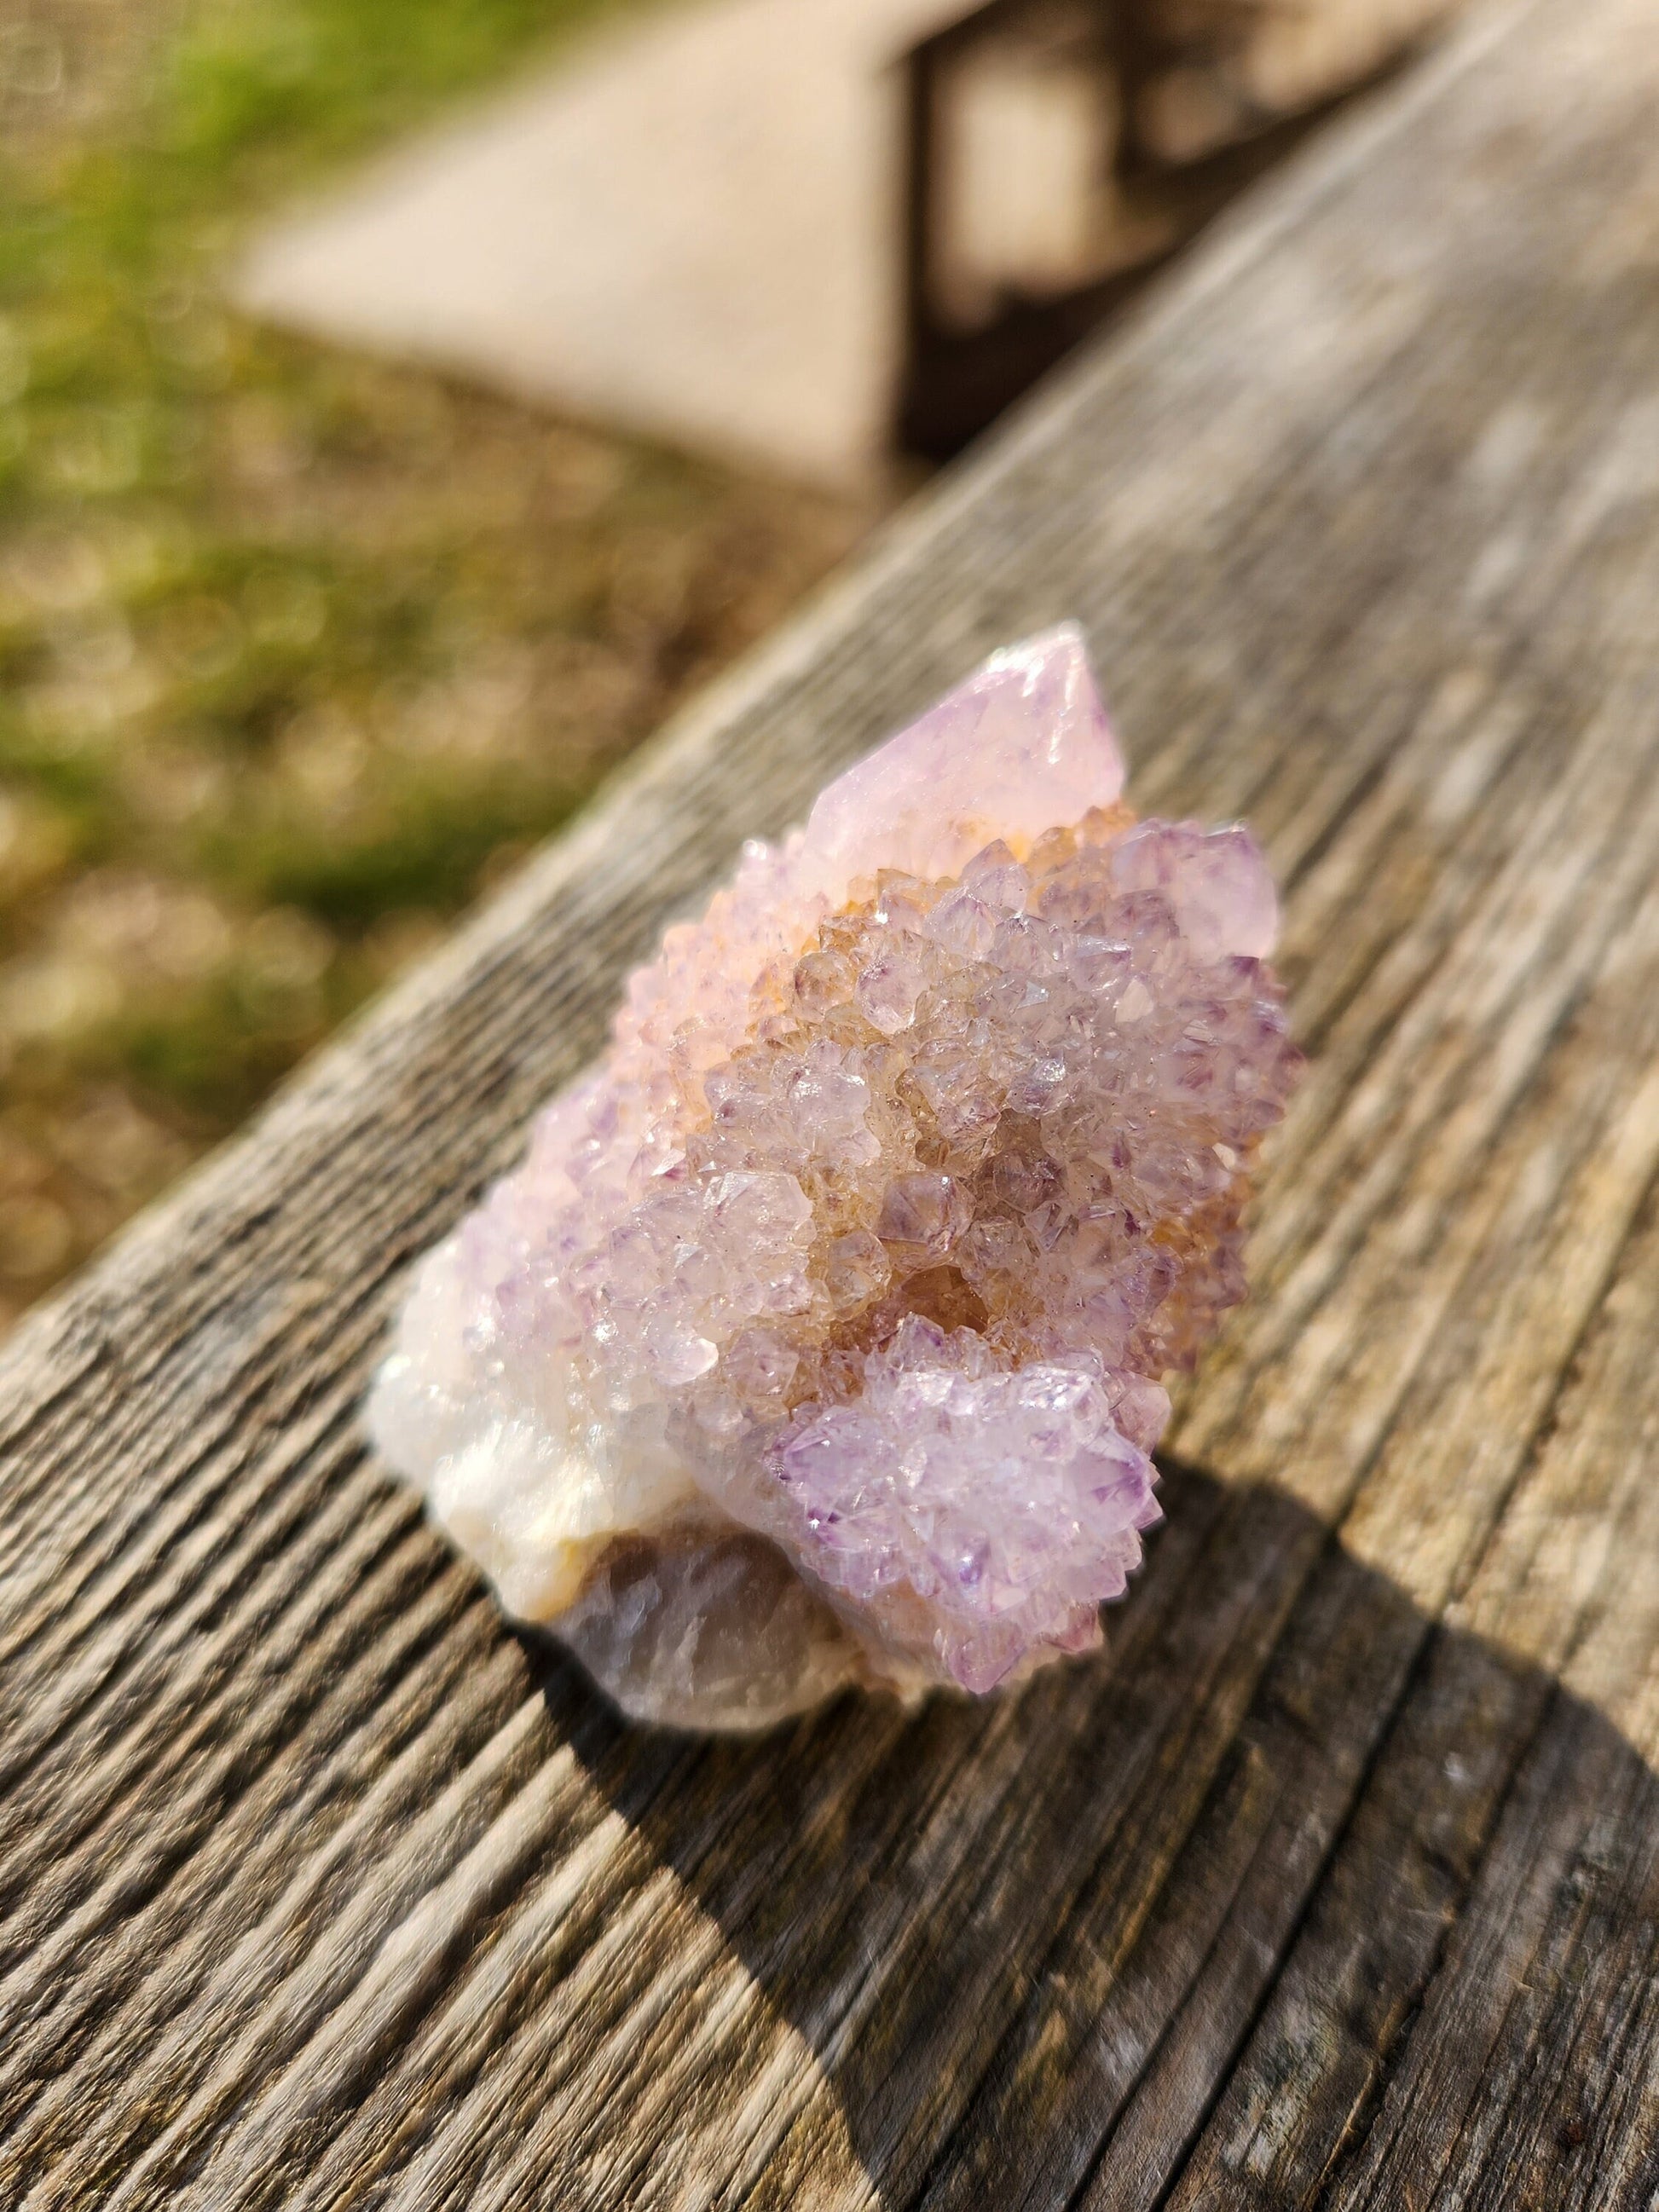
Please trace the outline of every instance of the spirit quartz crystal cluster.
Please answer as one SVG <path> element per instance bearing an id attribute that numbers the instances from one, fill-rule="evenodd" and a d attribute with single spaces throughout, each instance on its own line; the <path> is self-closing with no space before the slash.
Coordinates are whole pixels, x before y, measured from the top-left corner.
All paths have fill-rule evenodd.
<path id="1" fill-rule="evenodd" d="M 781 846 L 749 845 L 732 883 L 631 978 L 607 1057 L 544 1110 L 523 1164 L 422 1265 L 370 1406 L 374 1437 L 520 1618 L 553 1627 L 628 1712 L 683 1726 L 760 1727 L 854 1680 L 911 1696 L 938 1682 L 979 1692 L 1100 1641 L 1099 1604 L 1121 1594 L 1157 1510 L 1151 1453 L 1169 1413 L 1162 1377 L 1190 1364 L 1220 1312 L 1243 1294 L 1240 1216 L 1259 1139 L 1281 1113 L 1298 1064 L 1269 969 L 1277 900 L 1261 854 L 1245 830 L 1136 820 L 1120 802 L 1123 769 L 1074 628 L 1000 653 L 925 717 L 836 781 Z"/>

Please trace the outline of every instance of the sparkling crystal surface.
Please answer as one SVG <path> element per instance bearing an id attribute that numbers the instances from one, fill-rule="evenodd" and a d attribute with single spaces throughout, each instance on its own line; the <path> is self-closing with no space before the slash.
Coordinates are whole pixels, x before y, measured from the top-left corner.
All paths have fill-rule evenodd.
<path id="1" fill-rule="evenodd" d="M 1134 819 L 1121 804 L 1122 768 L 1074 629 L 1000 653 L 957 692 L 824 790 L 802 830 L 776 848 L 747 847 L 734 881 L 631 979 L 608 1056 L 542 1115 L 525 1162 L 422 1267 L 370 1406 L 374 1436 L 520 1617 L 554 1626 L 630 1712 L 683 1724 L 758 1726 L 855 1680 L 914 1693 L 937 1681 L 978 1692 L 1099 1640 L 1098 1606 L 1121 1593 L 1156 1508 L 1151 1452 L 1169 1413 L 1163 1377 L 1191 1364 L 1222 1310 L 1243 1295 L 1241 1213 L 1259 1140 L 1281 1113 L 1298 1064 L 1266 958 L 1277 925 L 1273 885 L 1247 831 Z"/>

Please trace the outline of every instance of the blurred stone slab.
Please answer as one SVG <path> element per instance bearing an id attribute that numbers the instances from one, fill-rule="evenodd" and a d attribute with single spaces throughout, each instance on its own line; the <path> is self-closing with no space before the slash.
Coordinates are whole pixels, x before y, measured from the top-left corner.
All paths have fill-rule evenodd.
<path id="1" fill-rule="evenodd" d="M 649 15 L 592 41 L 535 80 L 412 145 L 256 241 L 234 283 L 239 303 L 263 318 L 329 339 L 417 359 L 593 417 L 835 485 L 854 484 L 875 473 L 885 449 L 900 336 L 900 82 L 892 65 L 915 40 L 963 9 L 959 0 L 718 0 Z"/>

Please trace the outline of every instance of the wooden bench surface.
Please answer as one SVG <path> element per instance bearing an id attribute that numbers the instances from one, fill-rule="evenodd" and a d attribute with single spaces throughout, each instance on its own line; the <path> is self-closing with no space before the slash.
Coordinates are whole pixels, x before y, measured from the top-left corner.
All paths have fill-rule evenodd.
<path id="1" fill-rule="evenodd" d="M 957 2208 L 1647 2208 L 1659 2193 L 1659 29 L 1651 0 L 1533 0 L 1479 20 L 1249 203 L 1139 316 L 1043 392 L 1008 434 L 907 514 L 861 568 L 641 758 L 560 845 L 0 1356 L 0 2203 L 23 2208 L 599 2207 Z M 520 1642 L 362 1444 L 356 1408 L 404 1267 L 514 1154 L 529 1110 L 594 1049 L 623 970 L 756 833 L 797 818 L 821 780 L 999 642 L 1069 612 L 1084 618 L 1122 726 L 1140 807 L 1255 822 L 1289 891 L 1285 968 L 1311 1066 L 1261 1198 L 1251 1299 L 1179 1404 L 1164 1483 L 1168 1517 L 1102 1660 L 1047 1672 L 1017 1698 L 897 1713 L 854 1699 L 757 1742 L 708 1743 L 620 1726 L 554 1650 Z"/>

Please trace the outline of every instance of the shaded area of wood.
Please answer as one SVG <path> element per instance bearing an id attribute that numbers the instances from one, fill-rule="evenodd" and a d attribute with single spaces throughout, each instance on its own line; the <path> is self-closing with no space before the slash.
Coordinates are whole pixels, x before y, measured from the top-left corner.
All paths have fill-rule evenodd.
<path id="1" fill-rule="evenodd" d="M 1257 198 L 1151 307 L 893 531 L 869 563 L 640 762 L 571 836 L 0 1358 L 0 2199 L 31 2207 L 727 2207 L 1637 2208 L 1659 2187 L 1659 57 L 1646 0 L 1541 0 L 1487 19 Z M 1176 1409 L 1163 1528 L 1107 1653 L 984 1707 L 847 1703 L 762 1743 L 714 1746 L 621 1728 L 555 1651 L 517 1642 L 361 1445 L 356 1409 L 404 1266 L 514 1152 L 530 1107 L 593 1049 L 623 968 L 754 832 L 781 829 L 824 777 L 996 642 L 1068 611 L 1083 617 L 1117 704 L 1143 808 L 1255 821 L 1287 887 L 1286 969 L 1312 1066 L 1261 1194 L 1254 1294 Z"/>

